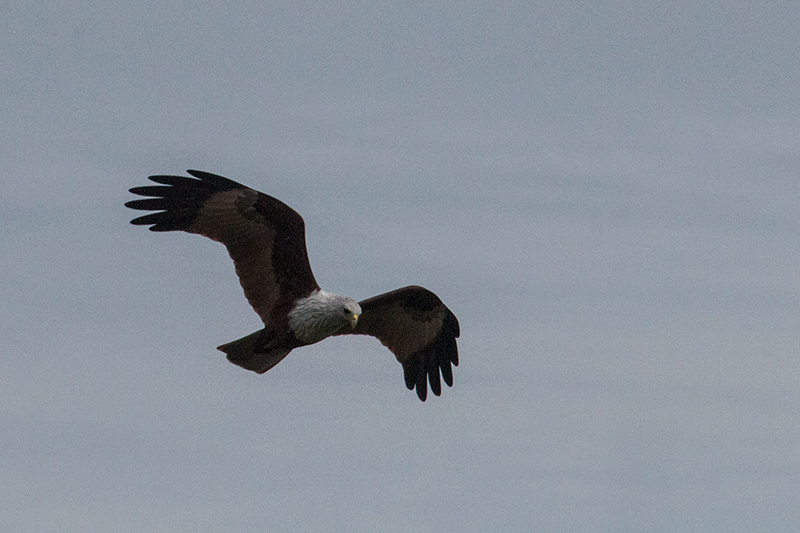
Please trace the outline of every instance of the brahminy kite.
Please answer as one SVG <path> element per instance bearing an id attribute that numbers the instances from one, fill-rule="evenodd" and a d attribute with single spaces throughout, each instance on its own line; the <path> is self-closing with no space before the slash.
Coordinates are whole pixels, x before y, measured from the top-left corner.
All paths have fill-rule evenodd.
<path id="1" fill-rule="evenodd" d="M 130 193 L 151 198 L 129 201 L 125 205 L 132 209 L 158 211 L 131 220 L 134 225 L 150 225 L 150 231 L 184 231 L 202 235 L 225 245 L 232 259 L 246 298 L 264 323 L 264 328 L 240 339 L 218 347 L 232 363 L 258 373 L 264 373 L 278 363 L 294 348 L 315 343 L 333 335 L 358 334 L 374 336 L 394 354 L 403 367 L 406 386 L 425 402 L 428 384 L 437 397 L 441 392 L 440 375 L 448 386 L 453 386 L 452 366 L 458 366 L 457 338 L 460 332 L 458 319 L 433 292 L 418 286 L 408 286 L 358 302 L 354 299 L 326 292 L 319 287 L 311 270 L 307 253 L 303 218 L 290 207 L 275 198 L 218 175 L 189 169 L 191 177 L 167 175 L 149 176 L 150 180 L 161 185 L 131 188 Z"/>

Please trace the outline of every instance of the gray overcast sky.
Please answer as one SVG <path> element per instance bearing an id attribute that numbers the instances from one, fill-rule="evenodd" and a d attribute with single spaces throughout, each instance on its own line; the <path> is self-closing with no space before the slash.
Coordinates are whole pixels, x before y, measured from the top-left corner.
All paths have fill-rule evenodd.
<path id="1" fill-rule="evenodd" d="M 0 215 L 0 531 L 800 531 L 800 99 L 800 4 L 792 2 L 476 2 L 64 2 L 0 3 Z M 149 173 L 181 173 L 189 167 L 216 172 L 278 197 L 305 216 L 311 264 L 322 287 L 360 299 L 415 282 L 436 291 L 460 319 L 462 333 L 454 386 L 423 404 L 404 387 L 401 366 L 374 338 L 338 338 L 296 351 L 262 377 L 233 366 L 214 347 L 258 329 L 259 319 L 246 303 L 223 246 L 190 234 L 153 234 L 129 224 L 128 188 L 145 184 Z"/>

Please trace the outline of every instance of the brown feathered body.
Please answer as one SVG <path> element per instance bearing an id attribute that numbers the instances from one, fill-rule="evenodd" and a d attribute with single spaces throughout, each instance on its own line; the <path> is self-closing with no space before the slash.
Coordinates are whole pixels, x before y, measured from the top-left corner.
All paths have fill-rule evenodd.
<path id="1" fill-rule="evenodd" d="M 403 367 L 407 388 L 416 389 L 419 399 L 426 400 L 428 383 L 436 396 L 441 392 L 440 375 L 448 386 L 452 386 L 452 366 L 458 366 L 457 338 L 460 332 L 457 319 L 435 294 L 419 286 L 409 286 L 361 301 L 323 291 L 316 282 L 309 263 L 305 240 L 304 221 L 298 213 L 279 200 L 218 175 L 190 170 L 191 177 L 160 175 L 148 178 L 159 185 L 132 188 L 131 192 L 148 198 L 130 201 L 124 205 L 134 209 L 157 211 L 131 220 L 135 225 L 149 225 L 151 231 L 183 231 L 203 235 L 225 245 L 232 259 L 246 298 L 264 323 L 264 329 L 219 347 L 231 362 L 258 373 L 266 372 L 297 347 L 313 343 L 332 335 L 361 334 L 374 336 L 393 352 Z"/>

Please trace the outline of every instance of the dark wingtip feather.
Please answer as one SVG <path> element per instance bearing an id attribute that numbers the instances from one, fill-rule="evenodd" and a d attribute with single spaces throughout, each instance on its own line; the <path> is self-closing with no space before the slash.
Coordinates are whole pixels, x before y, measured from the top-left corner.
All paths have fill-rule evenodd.
<path id="1" fill-rule="evenodd" d="M 151 197 L 126 202 L 125 206 L 132 209 L 155 211 L 159 212 L 132 219 L 131 223 L 135 225 L 153 224 L 149 229 L 153 231 L 164 231 L 187 230 L 206 201 L 215 194 L 238 188 L 245 188 L 243 185 L 218 175 L 190 169 L 189 174 L 194 177 L 170 175 L 154 175 L 147 177 L 151 181 L 161 185 L 130 188 L 130 192 L 137 195 Z"/>
<path id="2" fill-rule="evenodd" d="M 441 363 L 448 364 L 445 362 L 439 361 L 438 357 L 433 356 L 428 359 L 428 366 L 427 373 L 431 391 L 437 396 L 441 396 L 441 386 L 439 369 Z"/>
<path id="3" fill-rule="evenodd" d="M 168 204 L 164 198 L 145 198 L 147 199 L 132 200 L 125 203 L 124 205 L 129 208 L 139 210 L 160 210 L 167 209 Z"/>
<path id="4" fill-rule="evenodd" d="M 144 186 L 134 187 L 128 190 L 132 193 L 142 196 L 163 197 L 167 195 L 173 190 L 173 186 L 161 185 L 157 185 L 155 186 Z"/>
<path id="5" fill-rule="evenodd" d="M 434 395 L 440 396 L 442 389 L 441 382 L 443 381 L 449 387 L 453 387 L 453 375 L 452 366 L 458 366 L 457 338 L 459 333 L 457 320 L 453 314 L 449 313 L 438 336 L 427 346 L 406 360 L 403 365 L 405 382 L 408 389 L 412 390 L 416 388 L 417 395 L 423 402 L 427 397 L 428 384 Z"/>
<path id="6" fill-rule="evenodd" d="M 423 365 L 423 358 L 412 358 L 403 365 L 404 373 L 404 378 L 406 386 L 409 390 L 413 390 L 416 388 L 417 395 L 421 401 L 425 401 L 427 396 L 427 373 L 422 365 Z"/>
<path id="7" fill-rule="evenodd" d="M 158 213 L 153 213 L 135 218 L 130 221 L 132 225 L 141 225 L 156 224 L 162 221 L 164 217 L 163 211 Z"/>
<path id="8" fill-rule="evenodd" d="M 238 188 L 242 188 L 244 186 L 234 181 L 219 175 L 203 171 L 189 169 L 187 173 L 199 179 L 204 182 L 211 184 L 219 190 L 228 190 Z"/>
<path id="9" fill-rule="evenodd" d="M 450 365 L 441 365 L 441 371 L 442 377 L 448 387 L 452 387 L 453 383 L 453 378 L 452 369 Z"/>
<path id="10" fill-rule="evenodd" d="M 419 359 L 410 359 L 403 364 L 404 378 L 406 386 L 409 390 L 413 390 L 415 386 L 416 382 L 416 377 L 418 370 Z"/>
<path id="11" fill-rule="evenodd" d="M 422 369 L 419 371 L 416 377 L 416 389 L 417 395 L 421 401 L 425 401 L 427 397 L 427 373 Z"/>

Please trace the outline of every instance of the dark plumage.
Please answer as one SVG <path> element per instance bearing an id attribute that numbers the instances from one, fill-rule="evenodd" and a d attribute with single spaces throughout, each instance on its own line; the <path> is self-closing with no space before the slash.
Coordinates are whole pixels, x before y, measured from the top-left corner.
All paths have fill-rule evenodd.
<path id="1" fill-rule="evenodd" d="M 219 347 L 233 363 L 262 374 L 280 361 L 294 348 L 316 342 L 331 335 L 361 334 L 374 336 L 392 351 L 403 366 L 406 386 L 416 392 L 421 401 L 426 399 L 428 382 L 433 393 L 438 396 L 441 392 L 441 378 L 450 387 L 453 383 L 452 366 L 458 366 L 457 338 L 460 332 L 457 319 L 435 294 L 419 286 L 401 288 L 360 302 L 321 290 L 312 273 L 306 251 L 304 222 L 301 216 L 281 201 L 223 177 L 205 172 L 189 170 L 192 177 L 161 175 L 148 178 L 159 185 L 132 188 L 129 192 L 149 198 L 130 201 L 124 204 L 132 209 L 158 211 L 131 220 L 134 225 L 149 225 L 152 231 L 183 231 L 203 235 L 224 244 L 232 258 L 246 297 L 264 323 L 264 329 Z"/>

